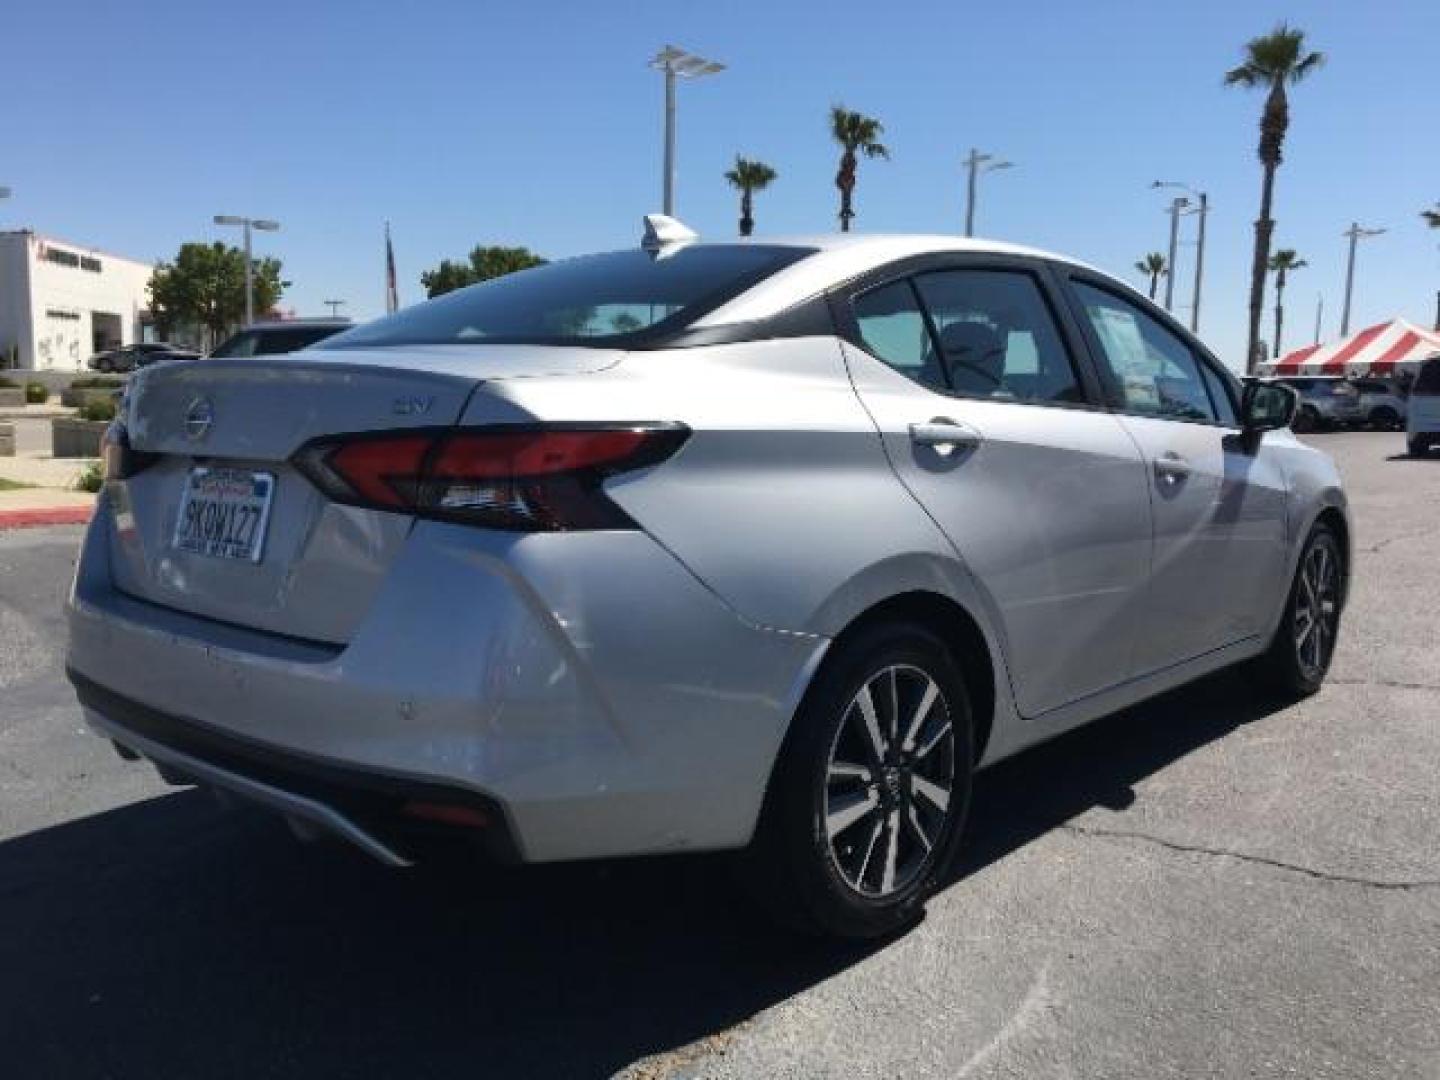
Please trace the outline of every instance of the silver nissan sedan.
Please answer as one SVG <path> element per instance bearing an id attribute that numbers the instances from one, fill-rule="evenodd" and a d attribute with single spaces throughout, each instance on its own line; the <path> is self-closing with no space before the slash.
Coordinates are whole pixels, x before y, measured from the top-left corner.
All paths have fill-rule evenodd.
<path id="1" fill-rule="evenodd" d="M 1241 383 L 1170 316 L 1118 281 L 1069 259 L 1009 245 L 936 236 L 852 236 L 703 243 L 675 220 L 655 216 L 637 248 L 567 260 L 463 289 L 285 356 L 162 365 L 139 373 L 106 443 L 107 481 L 85 541 L 69 606 L 68 671 L 92 728 L 176 782 L 209 786 L 281 812 L 301 833 L 338 835 L 392 866 L 410 864 L 435 834 L 466 839 L 493 857 L 531 863 L 665 852 L 734 850 L 741 883 L 790 924 L 843 937 L 881 936 L 911 922 L 958 848 L 975 770 L 1093 719 L 1240 661 L 1285 695 L 1316 692 L 1328 669 L 1346 596 L 1351 543 L 1345 497 L 1331 460 L 1293 438 L 1294 392 L 1271 383 Z"/>

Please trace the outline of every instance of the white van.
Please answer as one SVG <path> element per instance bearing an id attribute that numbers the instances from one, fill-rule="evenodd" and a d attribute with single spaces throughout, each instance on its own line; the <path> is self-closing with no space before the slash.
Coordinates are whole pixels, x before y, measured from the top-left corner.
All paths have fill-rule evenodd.
<path id="1" fill-rule="evenodd" d="M 1440 356 L 1433 356 L 1424 362 L 1412 387 L 1407 413 L 1407 440 L 1409 453 L 1413 456 L 1421 456 L 1427 453 L 1432 446 L 1440 445 Z"/>

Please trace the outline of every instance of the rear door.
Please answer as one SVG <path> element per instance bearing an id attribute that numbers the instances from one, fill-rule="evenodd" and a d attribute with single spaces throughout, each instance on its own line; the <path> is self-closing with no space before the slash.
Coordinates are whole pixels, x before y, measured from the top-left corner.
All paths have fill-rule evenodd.
<path id="1" fill-rule="evenodd" d="M 1003 634 L 1020 711 L 1032 717 L 1122 682 L 1131 673 L 1137 619 L 1149 568 L 1150 522 L 1145 469 L 1138 450 L 1114 416 L 1096 406 L 1098 387 L 1081 362 L 1074 332 L 1055 303 L 1044 264 L 1018 258 L 957 256 L 899 266 L 871 277 L 835 302 L 853 384 L 878 426 L 895 472 L 943 529 L 989 598 Z"/>
<path id="2" fill-rule="evenodd" d="M 1277 460 L 1260 447 L 1248 447 L 1240 435 L 1233 382 L 1192 338 L 1159 311 L 1104 280 L 1077 272 L 1068 275 L 1069 293 L 1088 338 L 1109 401 L 1144 455 L 1154 522 L 1153 570 L 1136 654 L 1137 674 L 1149 673 L 1260 633 L 1272 610 L 1276 582 L 1283 579 L 1286 548 L 1285 477 Z"/>

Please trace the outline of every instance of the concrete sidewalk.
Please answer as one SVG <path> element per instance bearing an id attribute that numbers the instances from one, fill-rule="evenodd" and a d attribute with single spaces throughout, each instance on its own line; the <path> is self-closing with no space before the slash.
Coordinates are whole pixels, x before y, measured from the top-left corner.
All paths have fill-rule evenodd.
<path id="1" fill-rule="evenodd" d="M 51 457 L 50 424 L 41 407 L 32 407 L 25 415 L 14 419 L 16 456 L 0 456 L 0 480 L 27 486 L 11 490 L 0 490 L 0 530 L 35 525 L 70 524 L 88 522 L 96 496 L 77 490 L 77 483 L 94 459 Z"/>

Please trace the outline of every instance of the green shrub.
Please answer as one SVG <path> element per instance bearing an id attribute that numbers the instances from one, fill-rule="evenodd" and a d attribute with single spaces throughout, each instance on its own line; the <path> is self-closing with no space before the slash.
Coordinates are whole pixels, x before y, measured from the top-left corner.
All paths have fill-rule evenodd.
<path id="1" fill-rule="evenodd" d="M 99 492 L 104 483 L 104 475 L 103 466 L 98 462 L 91 462 L 77 479 L 75 487 L 79 490 L 92 493 Z"/>
<path id="2" fill-rule="evenodd" d="M 116 414 L 116 402 L 112 399 L 92 399 L 79 408 L 78 415 L 80 419 L 91 421 L 110 421 L 114 419 Z"/>
<path id="3" fill-rule="evenodd" d="M 111 376 L 93 376 L 83 377 L 72 381 L 70 385 L 71 389 L 118 389 L 124 385 L 124 380 Z"/>
<path id="4" fill-rule="evenodd" d="M 38 382 L 28 382 L 25 387 L 25 397 L 28 404 L 43 404 L 49 399 L 50 391 L 45 384 Z"/>

